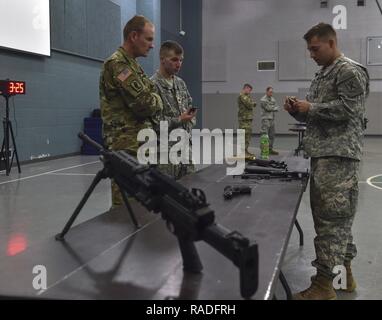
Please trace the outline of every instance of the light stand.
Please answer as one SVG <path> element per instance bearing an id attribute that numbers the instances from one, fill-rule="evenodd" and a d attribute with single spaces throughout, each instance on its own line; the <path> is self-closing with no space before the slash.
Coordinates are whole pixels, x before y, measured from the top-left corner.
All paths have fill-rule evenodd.
<path id="1" fill-rule="evenodd" d="M 9 175 L 13 163 L 14 157 L 16 157 L 16 161 L 18 168 L 18 172 L 21 173 L 20 165 L 16 145 L 12 125 L 11 121 L 9 119 L 9 98 L 11 95 L 7 90 L 4 92 L 0 90 L 1 95 L 5 98 L 6 102 L 6 114 L 3 120 L 3 130 L 4 136 L 0 155 L 0 163 L 4 161 L 4 165 L 7 177 Z M 12 151 L 10 151 L 11 144 L 13 147 Z"/>

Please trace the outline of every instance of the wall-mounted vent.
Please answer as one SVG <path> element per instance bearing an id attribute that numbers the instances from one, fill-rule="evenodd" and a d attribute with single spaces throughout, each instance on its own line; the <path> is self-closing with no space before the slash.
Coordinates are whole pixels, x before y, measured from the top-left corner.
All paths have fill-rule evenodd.
<path id="1" fill-rule="evenodd" d="M 323 8 L 328 8 L 328 1 L 323 1 L 325 0 L 321 1 L 320 2 L 320 7 Z"/>
<path id="2" fill-rule="evenodd" d="M 357 0 L 357 6 L 361 7 L 365 6 L 365 0 Z"/>
<path id="3" fill-rule="evenodd" d="M 257 70 L 260 71 L 275 71 L 276 69 L 276 62 L 274 61 L 258 61 L 257 64 Z"/>
<path id="4" fill-rule="evenodd" d="M 382 36 L 378 37 L 367 37 L 367 65 L 382 65 Z"/>

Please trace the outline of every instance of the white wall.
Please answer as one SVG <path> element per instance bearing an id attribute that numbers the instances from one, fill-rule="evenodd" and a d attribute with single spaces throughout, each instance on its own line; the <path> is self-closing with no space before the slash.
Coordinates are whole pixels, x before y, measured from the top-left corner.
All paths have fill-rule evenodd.
<path id="1" fill-rule="evenodd" d="M 278 68 L 278 53 L 279 43 L 289 41 L 296 44 L 295 51 L 291 50 L 289 58 L 293 62 L 293 58 L 304 56 L 306 45 L 302 37 L 309 28 L 320 22 L 332 23 L 335 16 L 332 12 L 334 5 L 344 5 L 347 10 L 347 30 L 337 30 L 340 48 L 345 46 L 344 53 L 366 65 L 366 36 L 382 36 L 382 16 L 375 1 L 366 0 L 366 7 L 356 7 L 356 1 L 329 1 L 329 8 L 320 8 L 320 0 L 203 0 L 203 94 L 208 95 L 208 99 L 204 99 L 203 113 L 206 119 L 214 119 L 214 126 L 219 123 L 220 118 L 226 127 L 227 121 L 222 118 L 227 116 L 231 118 L 233 128 L 236 124 L 236 118 L 235 101 L 233 97 L 239 93 L 243 83 L 248 82 L 254 84 L 254 93 L 262 94 L 267 86 L 273 86 L 276 93 L 283 94 L 296 94 L 309 87 L 311 81 L 279 81 L 278 70 L 269 72 L 257 72 L 257 60 L 275 60 Z M 379 98 L 382 91 L 382 80 L 372 80 L 371 85 L 371 92 L 378 95 L 371 98 L 372 104 L 367 106 L 370 116 L 379 119 L 371 124 L 373 134 L 382 134 L 382 115 L 380 111 L 381 104 L 375 103 Z M 369 70 L 372 76 L 377 76 L 382 79 L 382 66 L 369 66 Z M 317 68 L 309 58 L 308 67 L 312 75 Z M 214 104 L 213 94 L 220 95 Z M 210 123 L 204 121 L 203 126 L 210 127 Z M 227 99 L 222 99 L 221 95 L 227 94 Z M 281 131 L 288 131 L 285 125 Z"/>

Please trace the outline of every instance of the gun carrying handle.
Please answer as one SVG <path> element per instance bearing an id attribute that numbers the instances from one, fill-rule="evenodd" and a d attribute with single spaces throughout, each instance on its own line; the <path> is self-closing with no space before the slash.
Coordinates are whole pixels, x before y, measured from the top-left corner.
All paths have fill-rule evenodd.
<path id="1" fill-rule="evenodd" d="M 194 242 L 190 240 L 180 236 L 177 236 L 178 241 L 183 261 L 183 269 L 188 272 L 195 273 L 199 273 L 201 272 L 203 268 L 199 255 L 195 246 Z"/>

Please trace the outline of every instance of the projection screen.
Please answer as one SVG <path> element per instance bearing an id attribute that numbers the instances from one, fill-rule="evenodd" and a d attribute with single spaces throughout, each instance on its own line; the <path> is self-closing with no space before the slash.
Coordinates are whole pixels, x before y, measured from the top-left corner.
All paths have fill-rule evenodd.
<path id="1" fill-rule="evenodd" d="M 0 47 L 42 55 L 46 56 L 50 56 L 50 29 L 49 0 L 0 0 Z"/>

